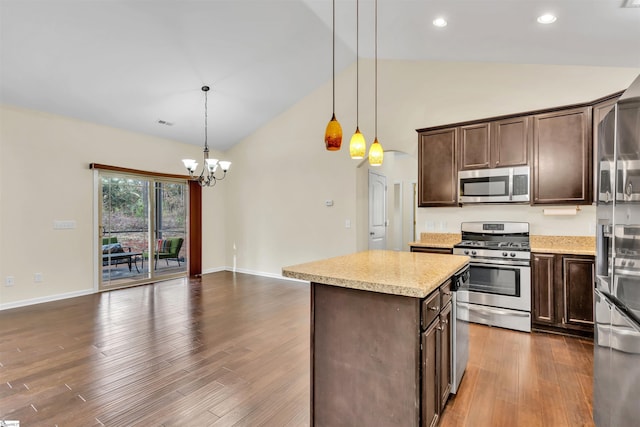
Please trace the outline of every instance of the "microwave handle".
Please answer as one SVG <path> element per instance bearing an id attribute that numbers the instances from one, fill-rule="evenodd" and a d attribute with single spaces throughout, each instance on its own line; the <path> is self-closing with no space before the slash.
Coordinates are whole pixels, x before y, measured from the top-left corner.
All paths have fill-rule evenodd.
<path id="1" fill-rule="evenodd" d="M 509 168 L 509 185 L 508 183 L 509 189 L 509 199 L 510 201 L 513 200 L 513 175 L 514 171 L 513 168 Z"/>

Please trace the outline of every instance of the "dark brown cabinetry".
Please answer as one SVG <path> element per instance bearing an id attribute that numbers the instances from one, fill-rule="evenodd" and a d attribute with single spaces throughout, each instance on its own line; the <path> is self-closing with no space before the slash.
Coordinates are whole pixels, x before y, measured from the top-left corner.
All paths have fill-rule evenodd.
<path id="1" fill-rule="evenodd" d="M 482 123 L 460 127 L 460 170 L 486 168 L 492 167 L 490 156 L 491 156 L 490 129 L 489 123 Z"/>
<path id="2" fill-rule="evenodd" d="M 410 246 L 410 251 L 412 252 L 431 253 L 450 254 L 454 253 L 452 248 L 427 247 L 423 246 Z"/>
<path id="3" fill-rule="evenodd" d="M 451 346 L 452 335 L 451 326 L 452 322 L 451 287 L 451 280 L 440 286 L 439 291 L 433 293 L 423 302 L 423 331 L 421 340 L 422 356 L 422 426 L 436 426 L 449 397 L 452 383 Z"/>
<path id="4" fill-rule="evenodd" d="M 528 154 L 531 137 L 530 117 L 524 116 L 495 121 L 491 123 L 492 157 L 492 167 L 522 166 L 528 164 Z"/>
<path id="5" fill-rule="evenodd" d="M 593 335 L 593 300 L 594 278 L 594 257 L 552 254 L 541 254 L 535 253 L 531 255 L 533 260 L 532 269 L 532 322 L 534 329 L 554 331 L 572 334 Z"/>
<path id="6" fill-rule="evenodd" d="M 460 127 L 460 170 L 503 167 L 527 165 L 530 135 L 529 116 L 523 116 L 483 123 L 474 124 Z"/>
<path id="7" fill-rule="evenodd" d="M 451 280 L 448 280 L 424 299 L 345 288 L 312 282 L 311 289 L 311 410 L 312 426 L 354 425 L 435 426 L 448 398 L 451 385 L 451 372 L 450 348 L 452 336 L 451 325 Z"/>
<path id="8" fill-rule="evenodd" d="M 457 169 L 456 165 L 457 145 L 457 129 L 441 129 L 441 130 L 425 132 L 420 134 L 418 152 L 419 159 L 418 184 L 418 206 L 422 207 L 439 206 L 457 206 Z"/>
<path id="9" fill-rule="evenodd" d="M 533 119 L 532 204 L 590 204 L 592 199 L 592 168 L 591 107 L 585 107 L 558 111 L 550 113 L 534 115 Z"/>

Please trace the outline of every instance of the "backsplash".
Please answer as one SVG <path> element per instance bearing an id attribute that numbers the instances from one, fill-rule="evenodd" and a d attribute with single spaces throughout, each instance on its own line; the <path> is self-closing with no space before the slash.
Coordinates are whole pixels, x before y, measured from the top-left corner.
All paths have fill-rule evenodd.
<path id="1" fill-rule="evenodd" d="M 466 205 L 462 207 L 440 208 L 417 208 L 416 229 L 418 237 L 422 232 L 449 233 L 460 233 L 460 223 L 468 221 L 507 221 L 528 222 L 530 226 L 530 234 L 535 235 L 595 236 L 596 207 L 591 205 L 580 206 L 576 215 L 562 215 L 558 216 L 544 215 L 543 209 L 550 206 L 506 205 Z"/>

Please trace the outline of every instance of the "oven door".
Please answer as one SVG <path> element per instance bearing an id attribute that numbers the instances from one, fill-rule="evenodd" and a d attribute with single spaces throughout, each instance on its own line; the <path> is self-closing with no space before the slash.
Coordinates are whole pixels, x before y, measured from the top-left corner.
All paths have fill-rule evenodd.
<path id="1" fill-rule="evenodd" d="M 487 261 L 474 259 L 470 264 L 470 279 L 468 297 L 468 302 L 484 305 L 531 312 L 531 288 L 530 265 L 528 261 L 510 261 L 495 260 Z"/>

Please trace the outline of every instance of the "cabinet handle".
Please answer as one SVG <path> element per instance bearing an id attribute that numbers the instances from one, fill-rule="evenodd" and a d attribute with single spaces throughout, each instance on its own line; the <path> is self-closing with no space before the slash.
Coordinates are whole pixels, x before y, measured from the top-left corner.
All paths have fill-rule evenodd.
<path id="1" fill-rule="evenodd" d="M 445 325 L 448 324 L 448 320 L 447 319 L 443 319 L 441 322 L 445 324 Z"/>
<path id="2" fill-rule="evenodd" d="M 444 327 L 437 326 L 436 329 L 436 330 L 443 331 L 444 329 Z"/>
<path id="3" fill-rule="evenodd" d="M 429 307 L 429 310 L 435 311 L 439 311 L 440 307 L 436 306 L 432 307 Z"/>
<path id="4" fill-rule="evenodd" d="M 448 296 L 450 296 L 453 294 L 450 292 L 444 292 L 443 291 L 444 295 Z"/>

